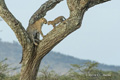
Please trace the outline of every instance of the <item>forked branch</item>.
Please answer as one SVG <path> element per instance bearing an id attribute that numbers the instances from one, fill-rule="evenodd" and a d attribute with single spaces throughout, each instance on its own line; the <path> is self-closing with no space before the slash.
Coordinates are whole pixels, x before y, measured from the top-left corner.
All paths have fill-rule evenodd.
<path id="1" fill-rule="evenodd" d="M 110 0 L 67 0 L 67 2 L 70 12 L 70 17 L 57 26 L 56 28 L 49 32 L 46 36 L 40 43 L 37 52 L 38 50 L 37 54 L 38 52 L 36 59 L 37 60 L 43 57 L 56 45 L 68 35 L 77 29 L 81 27 L 79 26 L 81 26 L 84 13 L 91 7 L 98 4 L 108 1 Z"/>

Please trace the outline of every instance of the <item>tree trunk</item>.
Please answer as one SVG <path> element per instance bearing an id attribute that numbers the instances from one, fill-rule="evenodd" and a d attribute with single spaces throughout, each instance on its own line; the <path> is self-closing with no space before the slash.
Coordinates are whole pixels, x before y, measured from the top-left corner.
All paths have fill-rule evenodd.
<path id="1" fill-rule="evenodd" d="M 29 62 L 24 65 L 26 66 L 22 65 L 21 73 L 20 80 L 36 80 L 37 72 L 38 74 L 39 67 L 41 60 L 36 61 L 38 62 L 32 63 L 29 61 Z"/>
<path id="2" fill-rule="evenodd" d="M 21 73 L 20 80 L 36 80 L 36 78 L 39 68 L 39 66 L 41 62 L 41 60 L 39 60 L 35 62 L 34 63 L 29 61 L 30 62 L 26 62 L 28 63 L 22 65 Z M 25 65 L 25 66 L 24 67 L 24 65 Z"/>
<path id="3" fill-rule="evenodd" d="M 36 78 L 39 68 L 40 62 L 41 64 L 42 57 L 38 59 L 37 57 L 36 59 L 37 54 L 36 56 L 37 52 L 37 47 L 34 45 L 32 44 L 23 49 L 23 58 L 21 63 L 22 65 L 21 73 L 20 80 L 36 80 Z"/>

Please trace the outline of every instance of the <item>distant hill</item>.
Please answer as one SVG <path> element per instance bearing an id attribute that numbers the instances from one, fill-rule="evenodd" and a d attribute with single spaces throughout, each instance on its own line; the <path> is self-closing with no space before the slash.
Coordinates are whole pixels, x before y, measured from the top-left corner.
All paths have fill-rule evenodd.
<path id="1" fill-rule="evenodd" d="M 46 55 L 42 61 L 41 67 L 48 66 L 49 64 L 50 68 L 51 69 L 57 72 L 58 73 L 62 73 L 62 74 L 66 72 L 70 69 L 71 65 L 69 64 L 77 64 L 82 65 L 87 62 L 91 62 L 90 60 L 86 60 L 80 59 L 70 56 L 66 55 L 56 52 L 51 51 L 47 56 Z M 3 60 L 4 58 L 8 58 L 8 59 L 7 63 L 11 65 L 12 66 L 20 66 L 19 62 L 21 61 L 22 53 L 22 49 L 21 47 L 17 42 L 13 41 L 13 43 L 6 42 L 2 42 L 0 39 L 0 60 Z M 107 71 L 120 71 L 120 66 L 109 65 L 103 64 L 99 64 L 98 69 L 104 70 Z"/>

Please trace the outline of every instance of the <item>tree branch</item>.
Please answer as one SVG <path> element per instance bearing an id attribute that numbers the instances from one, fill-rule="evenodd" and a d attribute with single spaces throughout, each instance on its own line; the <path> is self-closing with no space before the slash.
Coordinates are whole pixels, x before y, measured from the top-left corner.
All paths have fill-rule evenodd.
<path id="1" fill-rule="evenodd" d="M 33 24 L 35 22 L 46 15 L 46 12 L 50 10 L 56 6 L 56 5 L 62 1 L 64 0 L 49 0 L 43 4 L 33 15 L 30 19 L 29 21 L 29 25 Z"/>
<path id="2" fill-rule="evenodd" d="M 86 12 L 88 8 L 89 8 L 91 7 L 87 7 L 91 4 L 96 5 L 102 3 L 103 3 L 103 0 L 98 0 L 100 2 L 96 2 L 97 0 L 89 0 L 93 2 L 86 1 L 88 2 L 84 2 L 87 0 L 67 0 L 67 2 L 70 12 L 70 17 L 66 20 L 64 21 L 60 24 L 54 29 L 47 34 L 45 38 L 43 38 L 43 39 L 40 43 L 37 50 L 38 55 L 37 53 L 35 61 L 36 60 L 43 58 L 55 45 L 56 45 L 71 33 L 77 29 L 80 28 L 81 24 L 82 24 L 82 20 L 85 12 Z M 105 3 L 107 1 L 110 1 L 108 0 L 104 0 Z"/>
<path id="3" fill-rule="evenodd" d="M 103 2 L 112 1 L 110 0 L 85 0 L 89 2 L 88 6 L 89 8 L 94 6 L 98 4 L 105 3 Z"/>
<path id="4" fill-rule="evenodd" d="M 0 15 L 4 20 L 10 27 L 14 32 L 18 40 L 22 46 L 26 46 L 25 45 L 29 40 L 28 36 L 24 28 L 20 22 L 16 19 L 8 9 L 6 6 L 5 1 L 4 0 L 0 0 Z"/>

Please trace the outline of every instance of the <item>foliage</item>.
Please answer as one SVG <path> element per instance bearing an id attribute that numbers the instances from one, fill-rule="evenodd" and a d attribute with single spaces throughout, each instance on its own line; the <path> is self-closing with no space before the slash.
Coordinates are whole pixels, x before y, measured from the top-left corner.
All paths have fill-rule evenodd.
<path id="1" fill-rule="evenodd" d="M 9 65 L 4 62 L 8 59 L 6 57 L 4 60 L 0 61 L 0 80 L 19 80 L 19 74 L 17 74 L 12 76 L 11 77 L 8 73 L 14 70 L 16 70 L 16 68 L 9 68 Z"/>
<path id="2" fill-rule="evenodd" d="M 5 60 L 0 61 L 0 80 L 4 80 L 6 76 L 7 68 L 8 70 L 8 65 L 4 63 L 7 59 L 3 59 Z"/>
<path id="3" fill-rule="evenodd" d="M 54 74 L 52 70 L 52 72 L 50 72 L 48 70 L 49 67 L 45 67 L 44 69 L 42 69 L 41 73 L 42 71 L 42 75 L 39 76 L 37 80 L 120 80 L 120 73 L 117 72 L 107 71 L 98 70 L 96 67 L 97 67 L 98 63 L 94 63 L 88 62 L 89 63 L 85 63 L 85 64 L 81 66 L 82 65 L 72 64 L 72 67 L 69 71 L 69 72 L 63 75 L 59 75 L 54 72 Z"/>
<path id="4" fill-rule="evenodd" d="M 69 77 L 70 75 L 71 79 L 76 80 L 82 80 L 80 79 L 85 80 L 120 80 L 120 74 L 116 72 L 110 71 L 105 71 L 99 70 L 96 68 L 98 64 L 99 63 L 93 63 L 89 62 L 87 63 L 82 66 L 75 64 L 71 66 L 73 67 L 69 72 Z"/>
<path id="5" fill-rule="evenodd" d="M 49 66 L 45 67 L 39 71 L 39 76 L 38 74 L 37 80 L 120 80 L 120 71 L 116 72 L 110 71 L 105 71 L 99 70 L 96 68 L 98 64 L 99 63 L 96 63 L 88 62 L 83 65 L 71 64 L 72 68 L 65 74 L 64 75 L 60 75 L 53 71 L 51 71 L 49 70 Z M 3 59 L 5 60 L 0 61 L 0 80 L 19 80 L 20 74 L 16 74 L 11 76 L 12 75 L 10 75 L 7 73 L 13 70 L 16 70 L 16 68 L 8 68 L 9 65 L 4 63 L 6 62 L 5 61 L 8 59 Z"/>

